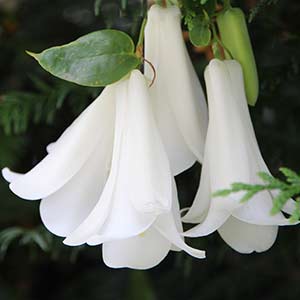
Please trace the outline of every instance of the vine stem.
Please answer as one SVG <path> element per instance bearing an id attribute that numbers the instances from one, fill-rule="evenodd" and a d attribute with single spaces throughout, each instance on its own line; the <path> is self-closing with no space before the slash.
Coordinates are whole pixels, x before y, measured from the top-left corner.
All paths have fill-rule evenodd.
<path id="1" fill-rule="evenodd" d="M 142 22 L 140 31 L 138 41 L 136 47 L 136 55 L 139 57 L 143 57 L 143 52 L 144 52 L 143 50 L 144 46 L 143 48 L 144 42 L 144 35 L 145 27 L 147 22 L 147 18 L 145 17 Z"/>
<path id="2" fill-rule="evenodd" d="M 153 77 L 151 82 L 149 86 L 150 87 L 153 85 L 157 76 L 155 68 L 153 64 L 148 60 L 144 58 L 143 57 L 143 61 L 147 63 L 148 63 L 151 68 L 153 72 Z"/>
<path id="3" fill-rule="evenodd" d="M 231 7 L 231 1 L 229 0 L 224 0 L 224 8 L 227 9 Z"/>
<path id="4" fill-rule="evenodd" d="M 223 48 L 224 52 L 224 57 L 225 55 L 224 59 L 225 57 L 226 59 L 226 54 L 232 59 L 233 57 L 229 50 L 227 49 L 219 37 L 217 33 L 216 26 L 213 22 L 211 25 L 211 26 L 213 33 L 213 37 L 216 42 Z"/>

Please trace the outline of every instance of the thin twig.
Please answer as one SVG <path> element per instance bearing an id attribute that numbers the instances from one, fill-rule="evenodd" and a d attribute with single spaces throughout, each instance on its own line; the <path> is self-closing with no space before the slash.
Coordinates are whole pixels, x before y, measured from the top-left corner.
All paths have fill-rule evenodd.
<path id="1" fill-rule="evenodd" d="M 143 57 L 143 61 L 147 63 L 148 63 L 151 68 L 153 72 L 153 77 L 151 82 L 149 86 L 150 87 L 154 84 L 156 77 L 156 71 L 154 65 L 148 60 L 144 58 Z"/>

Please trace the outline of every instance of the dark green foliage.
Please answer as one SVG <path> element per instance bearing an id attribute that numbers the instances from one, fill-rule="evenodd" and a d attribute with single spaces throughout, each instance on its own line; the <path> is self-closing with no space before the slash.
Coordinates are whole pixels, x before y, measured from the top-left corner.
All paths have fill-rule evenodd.
<path id="1" fill-rule="evenodd" d="M 12 227 L 2 231 L 0 234 L 0 257 L 4 258 L 8 249 L 11 244 L 17 240 L 20 246 L 31 245 L 35 245 L 45 252 L 49 251 L 50 247 L 50 241 L 52 237 L 49 233 L 42 228 L 38 230 L 33 230 L 25 229 L 21 227 Z"/>
<path id="2" fill-rule="evenodd" d="M 45 229 L 44 226 L 39 226 L 33 229 L 29 229 L 22 227 L 11 227 L 1 231 L 0 234 L 0 259 L 5 259 L 9 247 L 15 246 L 24 248 L 25 247 L 29 248 L 30 252 L 35 255 L 38 255 L 42 251 L 46 252 L 52 260 L 56 260 L 64 256 L 69 255 L 70 263 L 75 262 L 81 250 L 82 250 L 86 247 L 83 246 L 72 248 L 67 247 L 62 244 L 62 240 L 57 238 L 52 234 Z"/>
<path id="3" fill-rule="evenodd" d="M 66 97 L 68 90 L 59 90 L 51 89 L 51 93 L 49 90 L 45 95 L 25 92 L 11 92 L 2 96 L 2 100 L 0 103 L 0 123 L 4 130 L 5 134 L 9 135 L 13 133 L 16 134 L 24 133 L 28 127 L 29 123 L 31 121 L 37 124 L 43 121 L 50 125 L 53 121 L 56 110 L 60 109 Z"/>

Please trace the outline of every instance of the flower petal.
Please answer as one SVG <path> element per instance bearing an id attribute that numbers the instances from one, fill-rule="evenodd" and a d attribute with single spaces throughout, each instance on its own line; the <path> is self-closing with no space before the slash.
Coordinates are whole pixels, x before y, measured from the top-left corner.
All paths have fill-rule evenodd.
<path id="1" fill-rule="evenodd" d="M 183 216 L 182 221 L 188 223 L 199 223 L 203 222 L 208 212 L 210 206 L 211 198 L 210 176 L 209 169 L 209 165 L 208 161 L 209 155 L 205 153 L 204 160 L 202 167 L 200 183 L 198 190 L 192 205 L 186 214 Z M 208 144 L 210 142 L 207 140 Z M 206 152 L 208 148 L 207 146 Z"/>
<path id="2" fill-rule="evenodd" d="M 226 243 L 235 250 L 241 253 L 262 252 L 269 249 L 274 243 L 276 239 L 278 231 L 278 226 L 263 226 L 245 223 L 233 217 L 230 217 L 223 226 L 218 229 L 219 233 Z"/>
<path id="3" fill-rule="evenodd" d="M 208 213 L 206 217 L 203 222 L 198 225 L 195 226 L 189 230 L 185 232 L 184 233 L 183 235 L 187 237 L 197 237 L 206 236 L 212 233 L 218 229 L 219 227 L 223 225 L 230 216 L 230 211 L 227 211 L 221 207 L 219 209 L 215 202 L 213 202 L 209 209 Z"/>
<path id="4" fill-rule="evenodd" d="M 149 229 L 137 236 L 126 239 L 119 240 L 108 242 L 103 243 L 103 259 L 106 265 L 112 268 L 121 268 L 126 267 L 136 269 L 148 269 L 153 267 L 159 264 L 166 256 L 170 250 L 172 244 L 160 234 L 157 230 L 153 228 L 149 228 Z"/>
<path id="5" fill-rule="evenodd" d="M 257 144 L 247 105 L 243 84 L 242 70 L 240 65 L 235 61 L 221 61 L 214 59 L 209 64 L 205 72 L 209 106 L 209 115 L 210 119 L 205 150 L 205 157 L 200 186 L 195 203 L 184 220 L 198 220 L 203 222 L 186 232 L 185 236 L 202 236 L 211 233 L 219 227 L 232 215 L 238 219 L 252 224 L 263 225 L 289 225 L 289 221 L 280 213 L 274 216 L 269 215 L 273 204 L 270 192 L 259 193 L 248 202 L 244 203 L 239 202 L 245 192 L 236 193 L 223 197 L 211 197 L 211 203 L 206 218 L 202 221 L 207 205 L 208 184 L 212 193 L 229 187 L 233 182 L 243 182 L 253 184 L 260 183 L 260 178 L 256 175 L 260 171 L 268 171 L 264 163 Z M 205 196 L 199 198 L 201 194 Z"/>
<path id="6" fill-rule="evenodd" d="M 273 202 L 271 194 L 269 191 L 264 191 L 257 194 L 243 205 L 232 212 L 232 215 L 236 218 L 242 221 L 253 224 L 262 225 L 291 225 L 290 221 L 280 212 L 275 215 L 271 215 L 271 210 L 273 206 Z"/>
<path id="7" fill-rule="evenodd" d="M 292 213 L 293 215 L 293 213 L 296 208 L 296 201 L 292 199 L 289 199 L 285 205 L 284 206 L 282 210 L 284 212 L 291 215 Z"/>
<path id="8" fill-rule="evenodd" d="M 182 235 L 182 228 L 178 228 L 176 217 L 179 211 L 177 194 L 175 182 L 173 182 L 173 203 L 172 212 L 160 215 L 157 219 L 153 226 L 168 240 L 172 243 L 175 251 L 183 250 L 184 251 L 192 256 L 199 258 L 205 258 L 205 251 L 195 249 L 191 247 L 186 244 Z"/>
<path id="9" fill-rule="evenodd" d="M 99 201 L 93 210 L 83 223 L 72 233 L 66 238 L 65 243 L 69 245 L 76 245 L 84 243 L 94 244 L 133 237 L 147 230 L 155 220 L 158 214 L 169 209 L 172 200 L 171 177 L 167 158 L 160 141 L 151 113 L 151 107 L 148 107 L 149 99 L 146 92 L 147 88 L 144 78 L 139 71 L 133 71 L 129 80 L 125 80 L 119 83 L 116 94 L 117 107 L 115 137 L 111 171 L 103 192 Z"/>
<path id="10" fill-rule="evenodd" d="M 46 150 L 48 154 L 52 152 L 53 151 L 55 146 L 55 142 L 53 142 L 49 144 L 48 145 L 46 148 Z"/>
<path id="11" fill-rule="evenodd" d="M 156 118 L 158 127 L 160 131 L 165 148 L 168 155 L 173 175 L 176 175 L 191 167 L 197 159 L 193 154 L 188 148 L 180 132 L 176 121 L 174 115 L 170 109 L 167 102 L 165 100 L 166 96 L 161 95 L 164 93 L 162 89 L 159 93 L 160 93 L 160 97 L 155 96 L 153 91 L 151 91 L 152 101 L 155 111 Z"/>
<path id="12" fill-rule="evenodd" d="M 154 119 L 150 100 L 145 80 L 142 74 L 138 71 L 133 71 L 130 78 L 128 90 L 128 111 L 127 128 L 121 155 L 124 160 L 124 166 L 122 171 L 127 174 L 127 190 L 128 196 L 137 210 L 142 212 L 159 214 L 163 211 L 170 211 L 172 203 L 172 176 L 168 159 Z"/>
<path id="13" fill-rule="evenodd" d="M 2 175 L 5 180 L 10 183 L 13 181 L 17 180 L 19 178 L 25 174 L 23 174 L 11 171 L 9 168 L 3 168 L 2 171 Z"/>
<path id="14" fill-rule="evenodd" d="M 243 120 L 244 116 L 239 108 L 235 103 L 238 100 L 242 102 L 245 99 L 235 99 L 233 92 L 235 88 L 234 83 L 230 81 L 230 75 L 226 64 L 221 61 L 213 59 L 205 71 L 205 79 L 207 86 L 207 90 L 209 102 L 209 116 L 210 120 L 209 124 L 208 135 L 209 143 L 207 143 L 209 158 L 209 165 L 211 177 L 211 186 L 212 192 L 229 187 L 234 182 L 249 182 L 252 178 L 251 166 L 253 162 L 251 152 L 248 145 L 248 134 L 244 131 Z M 242 77 L 241 69 L 239 73 Z"/>
<path id="15" fill-rule="evenodd" d="M 75 230 L 80 225 L 93 209 L 100 197 L 108 176 L 111 160 L 114 128 L 113 127 L 105 133 L 106 134 L 94 151 L 91 156 L 77 174 L 64 186 L 61 189 L 42 200 L 40 206 L 40 212 L 42 220 L 47 229 L 58 236 L 66 236 Z"/>
<path id="16" fill-rule="evenodd" d="M 207 114 L 207 108 L 202 88 L 190 60 L 182 35 L 180 23 L 181 21 L 180 10 L 176 7 L 162 8 L 157 5 L 153 5 L 148 12 L 148 19 L 145 31 L 145 57 L 155 66 L 157 78 L 150 90 L 153 100 L 154 108 L 159 127 L 171 162 L 172 169 L 175 174 L 179 173 L 188 168 L 196 160 L 202 161 L 204 144 L 208 121 Z M 152 78 L 153 72 L 147 64 L 145 66 L 145 73 L 147 77 Z M 172 49 L 171 53 L 168 49 Z"/>
<path id="17" fill-rule="evenodd" d="M 244 130 L 244 134 L 248 139 L 248 146 L 250 150 L 248 154 L 249 157 L 248 162 L 253 162 L 248 165 L 250 175 L 249 182 L 253 184 L 259 184 L 263 182 L 256 173 L 263 172 L 270 173 L 263 159 L 258 145 L 248 109 L 247 102 L 244 90 L 242 71 L 240 65 L 234 61 L 230 60 L 225 62 L 225 65 L 228 71 L 230 80 L 234 83 L 234 88 L 231 89 L 233 94 L 232 100 L 235 100 L 235 106 L 240 110 L 241 122 L 241 126 Z M 260 225 L 290 225 L 289 221 L 281 212 L 273 216 L 270 213 L 273 206 L 273 193 L 266 191 L 257 194 L 241 207 L 234 211 L 233 215 L 242 221 L 249 223 Z"/>
<path id="18" fill-rule="evenodd" d="M 113 125 L 114 105 L 114 87 L 109 85 L 102 93 L 80 116 L 64 133 L 56 143 L 54 148 L 40 163 L 27 173 L 19 177 L 9 185 L 11 190 L 20 197 L 25 199 L 34 200 L 47 197 L 59 189 L 65 184 L 78 172 L 90 155 L 96 146 L 106 133 Z"/>
<path id="19" fill-rule="evenodd" d="M 173 245 L 189 254 L 194 257 L 199 258 L 205 258 L 205 251 L 196 249 L 191 247 L 186 244 L 184 240 L 180 234 L 177 230 L 173 217 L 169 214 L 167 214 L 159 216 L 154 226 L 161 234 L 163 236 L 170 241 Z"/>

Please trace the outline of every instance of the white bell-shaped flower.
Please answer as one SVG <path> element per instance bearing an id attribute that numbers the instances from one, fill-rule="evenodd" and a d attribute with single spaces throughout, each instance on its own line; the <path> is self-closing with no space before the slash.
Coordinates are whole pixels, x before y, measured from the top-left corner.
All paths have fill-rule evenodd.
<path id="1" fill-rule="evenodd" d="M 250 117 L 245 95 L 242 70 L 240 64 L 235 60 L 222 61 L 214 59 L 209 64 L 205 71 L 205 79 L 207 88 L 209 112 L 209 123 L 205 148 L 204 160 L 199 190 L 192 206 L 183 219 L 186 222 L 201 223 L 186 232 L 186 236 L 193 237 L 205 236 L 217 230 L 226 243 L 240 253 L 262 252 L 270 248 L 276 239 L 278 229 L 278 225 L 286 225 L 290 223 L 281 212 L 273 216 L 269 214 L 273 205 L 271 192 L 266 191 L 259 193 L 246 203 L 241 203 L 242 193 L 234 194 L 224 197 L 212 198 L 212 193 L 229 187 L 233 182 L 241 182 L 253 184 L 261 183 L 258 172 L 269 172 L 260 152 Z"/>
<path id="2" fill-rule="evenodd" d="M 48 147 L 49 154 L 35 167 L 24 175 L 14 173 L 7 169 L 3 169 L 3 175 L 10 183 L 11 190 L 20 197 L 33 200 L 42 198 L 40 209 L 41 218 L 46 227 L 56 235 L 66 237 L 64 243 L 73 246 L 85 243 L 92 245 L 103 244 L 103 260 L 110 267 L 127 267 L 139 269 L 147 269 L 156 265 L 172 250 L 178 251 L 182 249 L 194 256 L 203 258 L 205 252 L 191 248 L 185 244 L 181 235 L 182 231 L 177 194 L 167 155 L 154 119 L 146 82 L 143 75 L 135 69 L 128 78 L 105 88 L 101 95 L 81 114 L 56 142 Z"/>
<path id="3" fill-rule="evenodd" d="M 150 89 L 150 93 L 153 100 L 154 110 L 159 129 L 161 133 L 171 164 L 172 171 L 175 175 L 190 167 L 197 160 L 202 163 L 208 118 L 207 113 L 207 106 L 202 88 L 192 64 L 183 39 L 181 27 L 181 16 L 179 8 L 175 6 L 164 8 L 158 5 L 153 5 L 150 9 L 148 13 L 147 23 L 145 29 L 145 58 L 152 63 L 156 71 L 156 78 L 153 85 Z M 148 78 L 152 78 L 154 72 L 147 63 L 145 66 L 145 74 Z"/>

